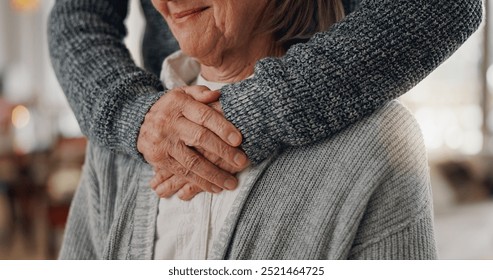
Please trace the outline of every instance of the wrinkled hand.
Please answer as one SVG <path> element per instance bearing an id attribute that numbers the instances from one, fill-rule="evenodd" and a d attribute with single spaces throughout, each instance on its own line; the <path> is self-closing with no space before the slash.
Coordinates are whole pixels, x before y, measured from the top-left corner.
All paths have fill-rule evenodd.
<path id="1" fill-rule="evenodd" d="M 178 176 L 175 176 L 171 173 L 165 170 L 161 170 L 161 172 L 156 172 L 156 174 L 151 182 L 151 186 L 158 196 L 162 198 L 168 198 L 176 194 L 181 199 L 186 201 L 190 200 L 203 190 L 199 187 Z M 218 156 L 208 152 L 200 148 L 195 149 L 211 162 L 220 168 L 227 171 L 232 174 L 236 174 L 245 168 L 239 168 L 231 165 Z M 217 101 L 208 105 L 214 109 L 222 115 L 223 113 L 220 103 Z"/>
<path id="2" fill-rule="evenodd" d="M 161 170 L 161 172 L 157 172 L 151 182 L 151 186 L 155 191 L 158 196 L 162 198 L 168 198 L 176 194 L 180 199 L 185 200 L 191 200 L 194 196 L 203 191 L 200 187 L 191 183 L 185 179 L 180 178 L 165 170 Z M 216 155 L 209 153 L 201 149 L 197 149 L 202 155 L 214 164 L 222 169 L 234 174 L 242 170 L 236 167 L 230 165 Z"/>
<path id="3" fill-rule="evenodd" d="M 152 180 L 151 185 L 161 196 L 169 196 L 182 189 L 181 197 L 186 198 L 182 193 L 192 193 L 200 190 L 217 193 L 225 189 L 231 190 L 237 187 L 237 179 L 231 174 L 245 168 L 249 163 L 246 156 L 238 147 L 241 142 L 241 133 L 217 111 L 206 104 L 216 101 L 219 97 L 219 93 L 202 86 L 191 86 L 172 90 L 160 98 L 151 108 L 147 114 L 141 128 L 137 144 L 138 149 L 143 155 L 147 162 L 153 166 L 157 176 Z"/>

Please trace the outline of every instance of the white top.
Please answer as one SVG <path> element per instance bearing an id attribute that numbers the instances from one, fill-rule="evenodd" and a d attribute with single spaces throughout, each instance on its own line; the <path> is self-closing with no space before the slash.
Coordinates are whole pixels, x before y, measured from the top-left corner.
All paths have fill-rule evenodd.
<path id="1" fill-rule="evenodd" d="M 168 199 L 160 199 L 156 225 L 156 235 L 154 251 L 154 259 L 206 259 L 211 255 L 213 244 L 238 193 L 238 189 L 244 187 L 249 168 L 237 175 L 239 186 L 235 191 L 225 191 L 214 195 L 204 192 L 200 193 L 190 201 L 182 201 L 176 195 Z M 217 90 L 226 84 L 206 81 L 200 74 L 200 66 L 198 62 L 179 51 L 170 56 L 163 62 L 161 78 L 167 88 L 172 88 L 195 84 L 207 86 L 212 90 Z"/>

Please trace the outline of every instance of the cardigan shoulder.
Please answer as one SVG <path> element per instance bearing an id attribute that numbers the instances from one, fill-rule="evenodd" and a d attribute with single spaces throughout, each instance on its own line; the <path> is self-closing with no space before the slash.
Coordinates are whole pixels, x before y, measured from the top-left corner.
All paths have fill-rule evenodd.
<path id="1" fill-rule="evenodd" d="M 423 223 L 426 235 L 418 236 L 422 232 L 405 230 L 405 226 L 416 224 L 417 219 L 431 220 L 429 180 L 426 155 L 419 127 L 412 114 L 397 101 L 392 102 L 331 138 L 311 145 L 286 149 L 270 163 L 251 191 L 243 207 L 226 257 L 234 259 L 345 259 L 356 255 L 354 248 L 373 248 L 362 257 L 384 258 L 411 238 L 420 238 L 429 242 L 420 247 L 414 247 L 415 255 L 399 255 L 391 254 L 393 258 L 418 258 L 426 252 L 434 252 L 432 223 Z M 390 237 L 392 242 L 381 252 L 371 245 Z"/>

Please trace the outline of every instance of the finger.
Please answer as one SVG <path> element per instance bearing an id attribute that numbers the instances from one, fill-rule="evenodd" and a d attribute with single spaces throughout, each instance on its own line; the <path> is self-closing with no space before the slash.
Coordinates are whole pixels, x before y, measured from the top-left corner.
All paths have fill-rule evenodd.
<path id="1" fill-rule="evenodd" d="M 189 182 L 177 176 L 172 176 L 171 178 L 159 184 L 155 191 L 158 196 L 162 198 L 168 198 L 172 196 L 178 191 L 185 185 Z"/>
<path id="2" fill-rule="evenodd" d="M 190 106 L 185 106 L 183 109 L 182 114 L 189 120 L 208 129 L 214 133 L 218 136 L 225 142 L 235 147 L 239 146 L 242 142 L 242 138 L 241 133 L 237 130 L 235 126 L 227 120 L 219 113 L 207 105 L 203 104 L 196 102 L 198 103 L 190 103 Z"/>
<path id="3" fill-rule="evenodd" d="M 220 96 L 220 92 L 218 91 L 211 91 L 208 87 L 204 86 L 189 86 L 185 87 L 180 88 L 186 93 L 191 96 L 196 100 L 198 101 L 206 104 L 214 102 L 218 100 Z"/>
<path id="4" fill-rule="evenodd" d="M 199 193 L 203 191 L 203 190 L 196 186 L 190 184 L 186 184 L 185 186 L 178 191 L 177 195 L 181 200 L 188 201 L 192 199 Z"/>
<path id="5" fill-rule="evenodd" d="M 183 165 L 173 158 L 171 158 L 166 160 L 166 162 L 162 163 L 165 168 L 173 173 L 174 175 L 186 180 L 191 183 L 199 187 L 205 191 L 215 193 L 220 192 L 223 188 L 223 186 L 219 186 L 212 183 L 208 181 L 208 180 L 197 175 L 193 172 L 183 166 Z"/>
<path id="6" fill-rule="evenodd" d="M 211 131 L 184 118 L 183 118 L 178 121 L 179 126 L 187 128 L 181 130 L 181 137 L 186 145 L 204 149 L 204 150 L 214 154 L 226 161 L 228 163 L 239 168 L 245 168 L 248 163 L 248 159 L 244 152 L 237 148 L 232 147 L 219 138 L 216 134 L 212 133 Z"/>
<path id="7" fill-rule="evenodd" d="M 214 102 L 207 104 L 217 112 L 221 114 L 222 115 L 223 115 L 223 111 L 221 105 L 221 103 L 219 102 Z"/>
<path id="8" fill-rule="evenodd" d="M 155 174 L 150 183 L 151 188 L 154 190 L 156 189 L 158 185 L 167 180 L 174 175 L 168 171 L 164 169 L 160 169 L 162 170 L 155 170 Z"/>
<path id="9" fill-rule="evenodd" d="M 181 172 L 183 177 L 189 178 L 191 182 L 201 187 L 202 180 L 198 180 L 198 178 L 203 179 L 216 186 L 230 190 L 235 189 L 237 185 L 237 179 L 229 173 L 219 168 L 207 160 L 201 155 L 195 151 L 181 143 L 179 143 L 176 148 L 170 151 L 170 155 L 180 164 L 181 164 L 184 169 L 176 168 L 176 172 Z M 211 191 L 208 188 L 207 191 Z"/>
<path id="10" fill-rule="evenodd" d="M 212 153 L 206 151 L 200 148 L 196 148 L 196 150 L 212 163 L 222 169 L 232 174 L 235 174 L 245 169 L 248 165 L 248 164 L 244 167 L 238 167 L 234 165 L 232 165 L 228 163 L 218 156 Z"/>

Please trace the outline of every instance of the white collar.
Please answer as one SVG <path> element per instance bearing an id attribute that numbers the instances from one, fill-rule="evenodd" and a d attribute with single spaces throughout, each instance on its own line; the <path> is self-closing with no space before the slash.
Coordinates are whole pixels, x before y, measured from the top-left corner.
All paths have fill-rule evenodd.
<path id="1" fill-rule="evenodd" d="M 202 85 L 207 87 L 212 90 L 218 90 L 229 83 L 212 82 L 207 80 L 200 74 L 201 68 L 198 61 L 187 55 L 180 50 L 179 50 L 166 58 L 163 62 L 160 77 L 161 80 L 167 89 L 172 89 L 174 88 L 192 85 Z M 254 77 L 252 75 L 248 78 Z"/>
<path id="2" fill-rule="evenodd" d="M 180 50 L 168 56 L 163 62 L 160 78 L 164 84 L 166 88 L 171 89 L 184 86 L 191 85 L 196 80 L 200 73 L 200 65 L 197 61 L 186 55 Z"/>

